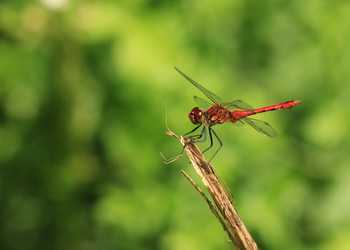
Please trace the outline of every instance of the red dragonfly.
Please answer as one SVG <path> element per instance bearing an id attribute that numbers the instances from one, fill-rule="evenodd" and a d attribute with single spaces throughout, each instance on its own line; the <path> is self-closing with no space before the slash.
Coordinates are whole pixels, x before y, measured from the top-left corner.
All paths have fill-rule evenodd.
<path id="1" fill-rule="evenodd" d="M 196 142 L 202 142 L 206 141 L 207 129 L 209 133 L 210 145 L 203 153 L 210 149 L 213 145 L 213 140 L 212 133 L 220 143 L 219 147 L 215 152 L 211 159 L 216 155 L 221 148 L 223 144 L 216 133 L 212 128 L 212 126 L 228 122 L 240 125 L 248 124 L 258 131 L 272 138 L 277 136 L 277 132 L 273 128 L 273 127 L 266 122 L 247 117 L 256 114 L 281 109 L 288 109 L 293 107 L 300 103 L 300 101 L 289 101 L 261 108 L 255 109 L 241 100 L 237 100 L 230 102 L 223 102 L 221 98 L 211 92 L 193 80 L 175 67 L 176 70 L 197 88 L 205 95 L 207 96 L 212 103 L 210 103 L 196 96 L 194 96 L 196 103 L 201 106 L 207 109 L 205 110 L 195 106 L 189 114 L 189 118 L 193 124 L 198 125 L 196 128 L 185 134 L 185 136 L 194 132 L 204 124 L 201 134 L 189 136 Z M 230 109 L 240 109 L 238 110 L 230 111 Z"/>

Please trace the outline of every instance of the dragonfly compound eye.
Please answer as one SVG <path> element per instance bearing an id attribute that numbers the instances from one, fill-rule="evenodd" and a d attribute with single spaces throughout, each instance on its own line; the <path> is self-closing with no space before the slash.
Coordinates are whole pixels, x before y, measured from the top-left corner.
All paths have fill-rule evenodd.
<path id="1" fill-rule="evenodd" d="M 199 124 L 203 123 L 203 114 L 202 110 L 197 107 L 196 107 L 194 108 L 193 108 L 189 114 L 189 117 L 192 123 L 195 124 Z"/>

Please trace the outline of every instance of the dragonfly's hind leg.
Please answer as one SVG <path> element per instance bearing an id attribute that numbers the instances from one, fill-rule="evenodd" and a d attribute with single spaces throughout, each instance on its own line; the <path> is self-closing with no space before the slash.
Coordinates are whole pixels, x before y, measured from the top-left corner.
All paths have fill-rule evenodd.
<path id="1" fill-rule="evenodd" d="M 209 132 L 210 143 L 209 147 L 205 149 L 202 153 L 204 153 L 210 149 L 211 147 L 212 149 L 213 143 L 212 132 L 216 133 L 210 128 L 208 128 Z"/>
<path id="2" fill-rule="evenodd" d="M 219 148 L 218 148 L 210 159 L 209 162 L 213 159 L 220 150 L 223 145 L 222 141 L 220 139 L 216 133 L 215 131 L 210 128 L 209 127 L 210 132 L 210 136 L 211 137 L 211 133 L 212 131 L 214 135 L 218 141 L 220 145 Z M 211 143 L 211 144 L 210 148 L 212 146 L 212 141 Z M 209 138 L 211 139 L 211 142 L 212 140 L 212 138 Z"/>

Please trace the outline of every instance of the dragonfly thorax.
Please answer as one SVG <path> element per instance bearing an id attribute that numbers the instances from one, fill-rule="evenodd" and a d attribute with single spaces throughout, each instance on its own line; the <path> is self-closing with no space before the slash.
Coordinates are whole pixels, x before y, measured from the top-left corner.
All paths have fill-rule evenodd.
<path id="1" fill-rule="evenodd" d="M 196 107 L 192 109 L 188 116 L 189 116 L 189 118 L 193 124 L 200 124 L 204 122 L 203 111 L 198 107 Z"/>
<path id="2" fill-rule="evenodd" d="M 205 126 L 211 127 L 217 124 L 222 124 L 228 122 L 232 122 L 232 117 L 231 113 L 228 109 L 223 106 L 219 104 L 214 104 L 204 112 L 204 120 Z"/>

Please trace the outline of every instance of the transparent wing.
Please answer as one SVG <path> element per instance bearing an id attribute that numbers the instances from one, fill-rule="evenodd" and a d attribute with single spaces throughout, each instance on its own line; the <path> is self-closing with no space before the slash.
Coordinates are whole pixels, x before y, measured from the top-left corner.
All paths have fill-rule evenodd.
<path id="1" fill-rule="evenodd" d="M 230 122 L 229 124 L 235 125 L 236 126 L 242 126 L 246 124 L 242 121 L 240 120 L 235 121 L 237 122 Z"/>
<path id="2" fill-rule="evenodd" d="M 175 67 L 174 67 L 177 71 L 191 83 L 197 88 L 205 95 L 214 103 L 223 103 L 223 102 L 220 97 L 219 97 L 202 86 L 189 77 L 185 74 Z"/>
<path id="3" fill-rule="evenodd" d="M 259 120 L 251 118 L 244 118 L 240 119 L 242 120 L 250 125 L 258 131 L 272 138 L 276 137 L 278 134 L 276 130 L 270 125 L 266 122 Z"/>
<path id="4" fill-rule="evenodd" d="M 245 110 L 253 110 L 254 108 L 250 105 L 241 100 L 234 100 L 236 101 L 228 102 L 223 104 L 226 108 L 230 109 L 235 108 Z"/>
<path id="5" fill-rule="evenodd" d="M 213 104 L 199 97 L 195 96 L 194 97 L 196 103 L 200 108 L 205 110 L 212 106 Z"/>

